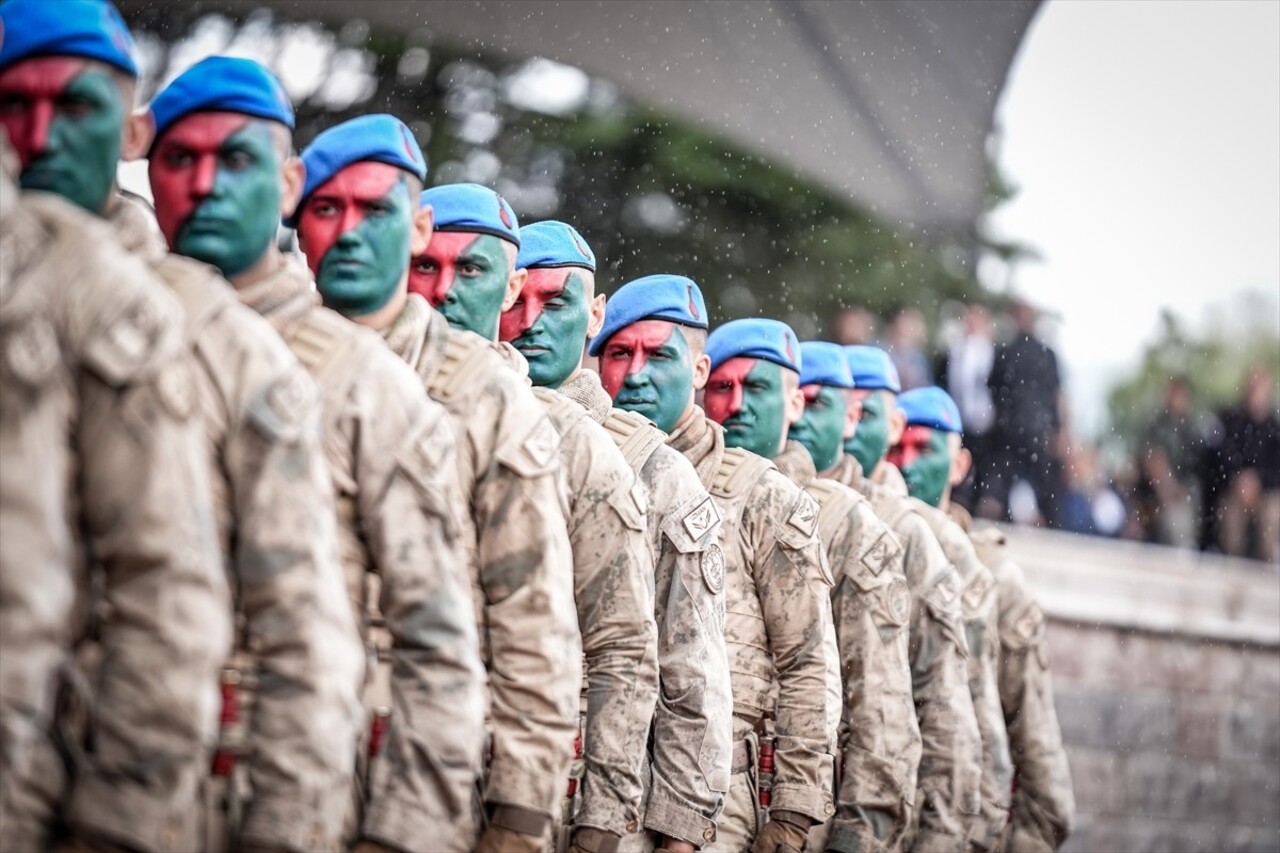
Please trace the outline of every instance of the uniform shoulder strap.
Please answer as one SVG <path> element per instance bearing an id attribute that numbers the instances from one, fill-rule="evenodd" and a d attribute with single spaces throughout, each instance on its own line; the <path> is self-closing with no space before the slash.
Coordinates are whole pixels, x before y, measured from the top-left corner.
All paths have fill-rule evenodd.
<path id="1" fill-rule="evenodd" d="M 842 487 L 835 481 L 816 478 L 804 487 L 815 497 L 822 509 L 822 515 L 840 519 L 847 518 L 861 499 L 859 495 L 848 487 Z"/>
<path id="2" fill-rule="evenodd" d="M 562 435 L 581 420 L 587 418 L 588 414 L 583 408 L 554 390 L 543 387 L 533 387 L 534 395 L 547 411 L 558 430 Z"/>
<path id="3" fill-rule="evenodd" d="M 743 491 L 762 476 L 769 469 L 774 467 L 772 462 L 742 449 L 726 447 L 719 468 L 716 473 L 709 491 L 714 495 L 724 498 L 734 497 Z"/>
<path id="4" fill-rule="evenodd" d="M 316 380 L 326 398 L 332 401 L 344 399 L 363 368 L 365 359 L 359 357 L 361 338 L 356 328 L 349 326 L 347 321 L 329 313 L 326 309 L 317 308 L 309 312 L 303 320 L 293 327 L 285 341 L 297 359 Z"/>
<path id="5" fill-rule="evenodd" d="M 646 419 L 635 413 L 615 408 L 611 410 L 602 425 L 622 452 L 628 463 L 634 470 L 639 471 L 657 449 L 665 440 L 661 432 Z"/>
<path id="6" fill-rule="evenodd" d="M 236 302 L 231 286 L 210 266 L 169 252 L 157 261 L 152 268 L 165 282 L 178 298 L 184 308 L 186 333 L 188 341 L 195 341 L 209 323 Z"/>
<path id="7" fill-rule="evenodd" d="M 446 401 L 451 399 L 474 378 L 481 376 L 485 369 L 486 353 L 490 352 L 488 344 L 478 336 L 450 330 L 446 337 L 442 355 L 438 366 L 427 382 L 428 390 L 434 399 Z"/>

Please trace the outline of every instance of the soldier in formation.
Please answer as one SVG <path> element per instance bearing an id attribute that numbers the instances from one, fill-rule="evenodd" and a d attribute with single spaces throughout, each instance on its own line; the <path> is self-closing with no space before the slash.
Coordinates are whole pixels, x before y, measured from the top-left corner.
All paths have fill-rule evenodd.
<path id="1" fill-rule="evenodd" d="M 496 191 L 470 183 L 426 188 L 428 167 L 410 129 L 393 115 L 364 115 L 327 129 L 295 155 L 291 101 L 269 69 L 249 59 L 208 57 L 170 81 L 144 110 L 132 111 L 137 65 L 124 21 L 104 0 L 0 3 L 0 539 L 0 839 L 12 851 L 520 851 L 537 852 L 1052 851 L 1069 833 L 1074 805 L 1048 678 L 1044 617 L 998 531 L 975 530 L 948 499 L 966 464 L 956 406 L 936 388 L 902 394 L 883 351 L 805 342 L 776 320 L 733 320 L 712 331 L 698 284 L 680 275 L 652 275 L 599 294 L 596 259 L 583 235 L 566 222 L 525 224 Z M 118 161 L 146 156 L 154 209 L 116 188 Z M 278 249 L 280 221 L 297 231 L 302 259 Z"/>

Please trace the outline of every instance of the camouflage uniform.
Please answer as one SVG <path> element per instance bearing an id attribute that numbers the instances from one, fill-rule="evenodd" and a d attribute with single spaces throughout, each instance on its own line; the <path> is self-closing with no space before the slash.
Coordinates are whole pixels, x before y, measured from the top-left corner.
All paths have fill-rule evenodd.
<path id="1" fill-rule="evenodd" d="M 446 320 L 419 296 L 410 293 L 405 309 L 385 333 L 387 345 L 417 371 L 430 396 L 446 408 L 459 436 L 459 466 L 471 575 L 484 658 L 489 670 L 489 714 L 492 744 L 484 801 L 495 812 L 493 824 L 534 836 L 542 835 L 559 807 L 571 760 L 581 682 L 581 649 L 573 598 L 572 556 L 566 525 L 568 506 L 558 457 L 560 439 L 550 419 L 525 382 L 507 366 L 495 345 L 471 333 L 450 329 Z M 474 827 L 463 844 L 474 845 Z"/>
<path id="2" fill-rule="evenodd" d="M 1013 773 L 1000 698 L 997 671 L 997 595 L 994 578 L 978 558 L 967 535 L 944 511 L 913 499 L 914 504 L 963 580 L 961 604 L 970 656 L 968 660 L 969 688 L 981 736 L 982 764 L 979 811 L 970 824 L 969 841 L 976 851 L 996 850 L 1008 823 Z M 883 485 L 892 494 L 907 495 L 906 486 L 898 469 L 886 464 Z"/>
<path id="3" fill-rule="evenodd" d="M 1014 784 L 1010 828 L 1004 848 L 1017 853 L 1047 853 L 1061 846 L 1071 831 L 1075 808 L 1070 772 L 1058 724 L 1048 666 L 1045 620 L 1021 569 L 1009 556 L 1004 534 L 992 527 L 970 533 L 978 556 L 995 577 L 999 602 L 999 688 L 1014 770 Z M 971 524 L 967 514 L 954 505 L 952 515 L 967 530 Z"/>
<path id="4" fill-rule="evenodd" d="M 483 744 L 483 684 L 461 543 L 453 433 L 443 409 L 426 398 L 413 374 L 388 352 L 379 337 L 319 305 L 307 270 L 288 258 L 272 276 L 237 292 L 241 300 L 268 319 L 321 386 L 324 445 L 336 494 L 339 550 L 349 596 L 366 637 L 388 661 L 390 724 L 379 758 L 370 771 L 368 795 L 359 835 L 401 849 L 415 849 L 427 838 L 442 846 L 468 818 L 469 802 Z"/>
<path id="5" fill-rule="evenodd" d="M 835 576 L 832 604 L 844 684 L 841 759 L 836 813 L 824 848 L 852 852 L 901 849 L 908 832 L 921 752 L 921 736 L 913 706 L 909 652 L 910 593 L 903 573 L 902 546 L 861 494 L 830 479 L 818 479 L 810 452 L 791 440 L 774 463 L 798 485 L 813 495 L 819 504 L 818 528 Z"/>
<path id="6" fill-rule="evenodd" d="M 770 461 L 724 445 L 723 430 L 694 406 L 669 437 L 669 444 L 687 456 L 714 500 L 704 515 L 706 525 L 721 517 L 726 581 L 726 642 L 731 668 L 735 743 L 731 789 L 712 850 L 748 849 L 758 829 L 760 814 L 756 800 L 758 737 L 775 736 L 775 776 L 770 809 L 795 813 L 821 824 L 835 812 L 831 788 L 833 764 L 830 723 L 840 711 L 831 708 L 829 648 L 825 641 L 831 630 L 830 596 L 832 580 L 817 529 L 817 508 L 812 497 L 784 477 Z M 700 530 L 702 514 L 693 521 Z"/>
<path id="7" fill-rule="evenodd" d="M 140 262 L 116 248 L 107 225 L 50 196 L 6 191 L 0 252 L 0 300 L 4 333 L 0 435 L 4 462 L 0 500 L 3 536 L 4 645 L 34 643 L 19 667 L 7 656 L 0 684 L 4 712 L 1 834 L 7 849 L 40 849 L 47 820 L 64 783 L 46 736 L 54 668 L 61 664 L 67 643 L 93 639 L 100 654 L 73 684 L 83 687 L 85 719 L 65 720 L 74 773 L 62 813 L 74 836 L 147 850 L 192 849 L 198 837 L 198 797 L 217 723 L 217 672 L 231 648 L 230 598 L 218 553 L 204 440 L 190 387 L 194 367 L 182 344 L 182 309 Z M 67 575 L 75 577 L 75 604 L 68 601 Z"/>
<path id="8" fill-rule="evenodd" d="M 975 747 L 980 741 L 973 704 L 968 691 L 967 643 L 964 637 L 960 597 L 962 582 L 911 499 L 895 494 L 864 477 L 858 461 L 850 455 L 843 455 L 835 467 L 825 475 L 865 494 L 878 516 L 889 524 L 903 546 L 906 579 L 912 593 L 911 653 L 913 692 L 923 747 L 920 763 L 913 844 L 906 845 L 916 851 L 958 851 L 964 847 L 968 823 L 977 815 L 982 757 Z"/>
<path id="9" fill-rule="evenodd" d="M 315 384 L 266 321 L 238 302 L 229 284 L 210 266 L 167 252 L 148 212 L 131 199 L 121 199 L 111 221 L 120 243 L 147 262 L 185 307 L 185 333 L 197 366 L 193 393 L 206 431 L 220 544 L 232 589 L 237 619 L 233 670 L 247 678 L 238 715 L 247 722 L 241 743 L 223 741 L 225 749 L 245 752 L 248 790 L 240 827 L 229 827 L 230 834 L 261 845 L 293 849 L 332 847 L 340 841 L 360 722 L 359 685 L 364 663 L 336 552 L 333 492 L 321 445 L 318 396 Z M 221 825 L 222 803 L 213 802 L 207 820 L 211 828 Z M 209 846 L 226 846 L 228 839 L 212 837 Z"/>
<path id="10" fill-rule="evenodd" d="M 701 846 L 712 840 L 729 784 L 731 754 L 732 706 L 730 678 L 723 629 L 725 615 L 723 556 L 717 541 L 721 529 L 718 518 L 704 528 L 695 523 L 709 496 L 690 462 L 666 444 L 666 436 L 643 417 L 613 407 L 595 372 L 580 370 L 561 386 L 560 393 L 582 405 L 595 422 L 602 424 L 635 470 L 649 497 L 648 532 L 654 555 L 653 594 L 658 633 L 660 690 L 651 739 L 650 784 L 643 817 L 644 828 Z M 623 849 L 645 848 L 646 838 L 624 838 Z"/>

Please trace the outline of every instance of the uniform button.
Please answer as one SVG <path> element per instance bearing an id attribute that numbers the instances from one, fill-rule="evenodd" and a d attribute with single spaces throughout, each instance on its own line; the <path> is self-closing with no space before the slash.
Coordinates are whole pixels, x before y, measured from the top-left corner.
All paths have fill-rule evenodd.
<path id="1" fill-rule="evenodd" d="M 829 816 L 833 814 L 835 810 L 833 804 L 830 802 L 825 803 L 823 808 L 826 815 Z"/>
<path id="2" fill-rule="evenodd" d="M 631 819 L 626 825 L 626 829 L 628 833 L 635 833 L 638 829 L 638 823 L 635 819 Z"/>
<path id="3" fill-rule="evenodd" d="M 714 841 L 716 837 L 716 831 L 714 827 L 707 827 L 703 833 L 703 837 L 706 842 L 709 843 Z"/>

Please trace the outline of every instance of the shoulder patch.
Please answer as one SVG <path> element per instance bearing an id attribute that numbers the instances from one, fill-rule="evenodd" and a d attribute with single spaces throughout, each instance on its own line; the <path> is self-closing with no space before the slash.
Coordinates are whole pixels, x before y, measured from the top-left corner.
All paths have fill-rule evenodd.
<path id="1" fill-rule="evenodd" d="M 724 588 L 725 576 L 725 563 L 723 553 L 719 546 L 713 543 L 703 551 L 700 559 L 703 579 L 709 590 L 714 594 L 720 594 Z"/>
<path id="2" fill-rule="evenodd" d="M 860 558 L 865 567 L 874 575 L 878 576 L 901 548 L 891 532 L 885 530 L 864 550 Z"/>
<path id="3" fill-rule="evenodd" d="M 813 536 L 817 527 L 819 510 L 817 502 L 807 490 L 801 488 L 799 499 L 787 520 L 788 524 L 799 531 L 807 537 Z"/>
<path id="4" fill-rule="evenodd" d="M 716 524 L 721 520 L 720 514 L 711 497 L 707 498 L 687 513 L 682 520 L 682 524 L 692 538 L 699 539 L 703 536 Z"/>
<path id="5" fill-rule="evenodd" d="M 911 611 L 911 597 L 909 589 L 904 580 L 896 579 L 885 588 L 884 594 L 888 620 L 894 625 L 901 627 L 906 625 L 909 619 Z"/>
<path id="6" fill-rule="evenodd" d="M 190 417 L 195 407 L 196 386 L 191 363 L 186 358 L 178 358 L 163 367 L 156 380 L 157 395 L 169 413 L 181 421 Z"/>
<path id="7" fill-rule="evenodd" d="M 54 372 L 60 360 L 60 349 L 54 328 L 42 317 L 34 316 L 23 322 L 19 329 L 12 334 L 5 348 L 5 358 L 15 376 L 29 386 L 38 387 L 48 380 Z"/>
<path id="8" fill-rule="evenodd" d="M 315 409 L 318 395 L 314 379 L 300 367 L 294 367 L 274 380 L 271 384 L 254 396 L 248 407 L 248 413 L 254 424 L 268 436 L 278 440 L 289 441 L 297 439 L 306 420 Z"/>
<path id="9" fill-rule="evenodd" d="M 946 574 L 935 586 L 938 591 L 939 596 L 943 605 L 950 606 L 961 592 L 961 583 L 958 571 L 953 569 Z"/>
<path id="10" fill-rule="evenodd" d="M 965 586 L 963 594 L 963 604 L 968 611 L 977 611 L 983 604 L 994 585 L 994 579 L 989 571 L 980 571 L 974 573 Z"/>
<path id="11" fill-rule="evenodd" d="M 1038 605 L 1031 603 L 1020 618 L 1016 620 L 1012 628 L 1012 635 L 1014 639 L 1024 646 L 1030 643 L 1036 636 L 1043 622 L 1043 615 Z"/>

